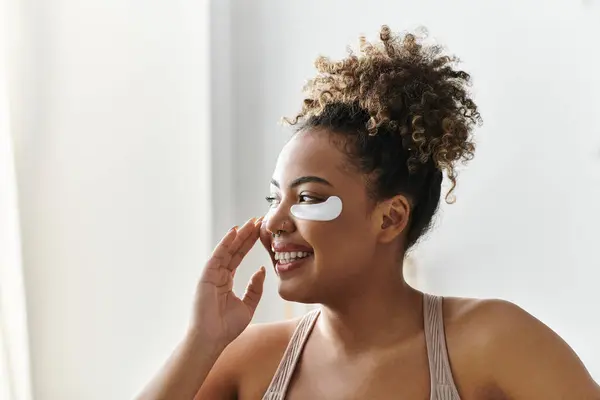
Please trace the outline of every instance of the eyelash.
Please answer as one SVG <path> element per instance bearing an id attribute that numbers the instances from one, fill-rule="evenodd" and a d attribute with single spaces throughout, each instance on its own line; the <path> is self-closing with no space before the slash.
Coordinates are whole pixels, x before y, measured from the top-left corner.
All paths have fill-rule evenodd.
<path id="1" fill-rule="evenodd" d="M 277 199 L 275 196 L 268 196 L 266 197 L 265 198 L 267 202 L 268 202 L 271 207 L 273 204 Z"/>
<path id="2" fill-rule="evenodd" d="M 303 202 L 318 202 L 322 200 L 313 196 L 305 195 L 301 195 L 300 194 L 299 199 L 309 199 L 311 200 L 306 200 Z M 274 196 L 268 196 L 264 199 L 270 204 L 268 205 L 273 206 L 275 202 L 279 201 L 278 197 Z M 299 202 L 302 203 L 302 201 Z"/>

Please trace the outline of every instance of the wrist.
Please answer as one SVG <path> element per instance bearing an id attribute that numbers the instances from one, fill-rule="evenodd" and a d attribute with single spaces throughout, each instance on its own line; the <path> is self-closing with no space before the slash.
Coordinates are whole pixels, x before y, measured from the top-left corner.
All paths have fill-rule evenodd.
<path id="1" fill-rule="evenodd" d="M 205 357 L 216 360 L 228 345 L 225 341 L 218 340 L 213 338 L 209 338 L 202 332 L 192 329 L 186 333 L 184 340 L 184 346 L 200 353 Z"/>

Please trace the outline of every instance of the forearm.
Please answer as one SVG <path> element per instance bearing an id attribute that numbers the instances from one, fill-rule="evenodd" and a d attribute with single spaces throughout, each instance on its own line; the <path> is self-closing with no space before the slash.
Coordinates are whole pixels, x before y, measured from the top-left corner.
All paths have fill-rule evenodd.
<path id="1" fill-rule="evenodd" d="M 222 351 L 222 347 L 204 341 L 197 335 L 190 333 L 185 338 L 177 347 L 164 366 L 135 400 L 192 400 L 200 388 Z"/>

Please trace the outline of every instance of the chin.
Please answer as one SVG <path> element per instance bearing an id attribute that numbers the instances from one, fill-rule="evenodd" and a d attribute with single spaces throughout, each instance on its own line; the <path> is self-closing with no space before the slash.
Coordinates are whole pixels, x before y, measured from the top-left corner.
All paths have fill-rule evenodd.
<path id="1" fill-rule="evenodd" d="M 313 286 L 299 281 L 293 282 L 289 280 L 285 281 L 279 280 L 278 292 L 281 298 L 286 301 L 307 304 L 319 303 L 316 299 L 316 294 L 311 291 L 307 290 L 307 288 Z"/>

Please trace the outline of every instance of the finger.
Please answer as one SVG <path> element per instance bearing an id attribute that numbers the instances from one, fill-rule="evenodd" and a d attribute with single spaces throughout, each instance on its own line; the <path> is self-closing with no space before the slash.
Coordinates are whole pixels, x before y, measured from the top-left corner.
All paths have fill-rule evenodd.
<path id="1" fill-rule="evenodd" d="M 207 268 L 217 268 L 228 265 L 231 260 L 231 253 L 230 248 L 235 239 L 237 235 L 237 226 L 230 229 L 227 233 L 221 240 L 215 248 L 212 255 L 207 263 Z"/>
<path id="2" fill-rule="evenodd" d="M 233 254 L 238 251 L 244 242 L 254 231 L 256 227 L 254 223 L 258 220 L 256 218 L 252 218 L 246 222 L 241 228 L 237 230 L 237 234 L 234 240 L 229 247 L 229 251 Z"/>
<path id="3" fill-rule="evenodd" d="M 234 271 L 238 268 L 240 264 L 243 259 L 248 253 L 252 248 L 258 239 L 258 235 L 253 235 L 247 239 L 239 250 L 232 255 L 230 261 L 226 266 L 229 270 Z"/>
<path id="4" fill-rule="evenodd" d="M 242 299 L 243 303 L 247 306 L 251 314 L 253 315 L 262 296 L 264 283 L 266 275 L 266 271 L 263 265 L 258 271 L 254 273 L 250 280 L 245 293 Z"/>
<path id="5" fill-rule="evenodd" d="M 252 248 L 258 239 L 259 235 L 259 229 L 257 226 L 255 230 L 250 236 L 248 236 L 237 251 L 231 255 L 231 259 L 227 267 L 229 269 L 233 271 L 238 267 L 243 259 Z"/>
<path id="6" fill-rule="evenodd" d="M 272 235 L 268 231 L 266 227 L 266 221 L 262 220 L 260 226 L 259 225 L 260 235 L 260 239 L 263 246 L 266 250 L 270 252 L 271 250 Z"/>

